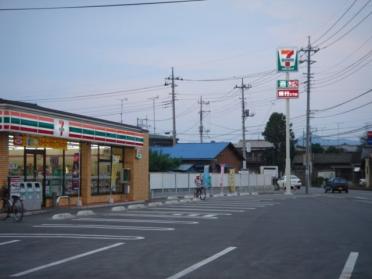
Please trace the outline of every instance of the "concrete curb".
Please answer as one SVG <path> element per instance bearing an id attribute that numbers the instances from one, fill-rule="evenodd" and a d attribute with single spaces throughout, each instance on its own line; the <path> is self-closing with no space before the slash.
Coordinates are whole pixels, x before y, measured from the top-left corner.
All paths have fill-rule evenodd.
<path id="1" fill-rule="evenodd" d="M 94 211 L 92 210 L 79 210 L 76 214 L 76 216 L 91 216 L 95 215 Z"/>
<path id="2" fill-rule="evenodd" d="M 145 205 L 143 204 L 131 204 L 133 205 L 129 205 L 128 204 L 127 209 L 138 209 L 145 208 Z"/>
<path id="3" fill-rule="evenodd" d="M 178 200 L 168 200 L 170 201 L 165 201 L 164 204 L 175 204 L 179 203 Z"/>
<path id="4" fill-rule="evenodd" d="M 164 203 L 160 202 L 151 202 L 146 205 L 149 207 L 153 207 L 160 206 Z"/>
<path id="5" fill-rule="evenodd" d="M 114 206 L 116 207 L 112 207 L 111 210 L 111 211 L 116 212 L 120 212 L 128 210 L 123 206 Z"/>
<path id="6" fill-rule="evenodd" d="M 167 199 L 170 200 L 176 200 L 179 198 L 176 196 L 168 196 Z"/>
<path id="7" fill-rule="evenodd" d="M 60 214 L 56 214 L 52 216 L 52 219 L 55 220 L 62 220 L 75 218 L 75 216 L 70 213 L 58 213 Z"/>

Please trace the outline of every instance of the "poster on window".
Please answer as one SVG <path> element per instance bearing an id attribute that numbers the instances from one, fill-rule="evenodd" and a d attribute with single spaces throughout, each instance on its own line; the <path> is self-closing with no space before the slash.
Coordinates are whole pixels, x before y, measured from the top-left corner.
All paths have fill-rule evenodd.
<path id="1" fill-rule="evenodd" d="M 78 153 L 74 153 L 73 158 L 72 175 L 72 189 L 73 191 L 77 191 L 80 187 L 80 154 Z"/>

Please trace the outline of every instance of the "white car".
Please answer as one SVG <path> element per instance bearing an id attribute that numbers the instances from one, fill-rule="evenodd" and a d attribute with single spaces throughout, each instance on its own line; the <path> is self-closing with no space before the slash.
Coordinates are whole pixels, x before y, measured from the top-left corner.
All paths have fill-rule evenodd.
<path id="1" fill-rule="evenodd" d="M 293 175 L 291 175 L 290 179 L 291 185 L 291 189 L 295 189 L 294 188 L 300 189 L 302 185 L 301 181 L 297 176 Z M 284 176 L 279 179 L 278 179 L 277 183 L 280 188 L 285 189 L 286 181 L 286 176 Z"/>

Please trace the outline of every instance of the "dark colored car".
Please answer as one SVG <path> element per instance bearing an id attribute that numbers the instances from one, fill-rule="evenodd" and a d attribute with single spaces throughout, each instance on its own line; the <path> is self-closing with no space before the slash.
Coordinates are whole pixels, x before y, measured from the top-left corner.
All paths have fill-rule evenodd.
<path id="1" fill-rule="evenodd" d="M 344 192 L 348 193 L 348 183 L 346 179 L 339 177 L 335 177 L 327 181 L 324 187 L 325 191 L 325 193 L 332 191 L 332 193 L 335 191 L 340 191 L 338 192 L 346 191 Z"/>

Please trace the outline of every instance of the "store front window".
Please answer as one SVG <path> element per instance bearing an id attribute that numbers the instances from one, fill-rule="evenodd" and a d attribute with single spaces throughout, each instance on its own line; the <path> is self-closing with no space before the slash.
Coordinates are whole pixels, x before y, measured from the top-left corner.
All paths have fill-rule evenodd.
<path id="1" fill-rule="evenodd" d="M 29 181 L 39 181 L 45 188 L 45 197 L 49 197 L 63 195 L 73 195 L 77 194 L 80 186 L 80 145 L 76 142 L 64 142 L 64 144 L 55 139 L 52 144 L 50 139 L 46 139 L 41 137 L 9 135 L 9 176 L 12 182 Z M 47 145 L 55 145 L 54 149 Z"/>
<path id="2" fill-rule="evenodd" d="M 96 145 L 91 145 L 92 156 L 91 160 L 92 164 L 92 169 L 91 171 L 92 175 L 91 179 L 92 187 L 92 194 L 105 194 L 110 193 L 110 187 L 113 193 L 121 193 L 123 190 L 120 183 L 120 173 L 122 168 L 123 162 L 123 148 L 119 147 L 115 147 Z"/>
<path id="3" fill-rule="evenodd" d="M 68 142 L 66 151 L 65 152 L 65 183 L 64 194 L 78 194 L 78 191 L 80 187 L 80 144 L 76 142 Z"/>

